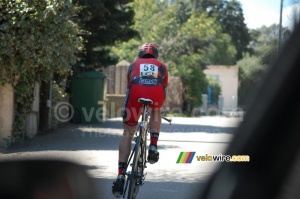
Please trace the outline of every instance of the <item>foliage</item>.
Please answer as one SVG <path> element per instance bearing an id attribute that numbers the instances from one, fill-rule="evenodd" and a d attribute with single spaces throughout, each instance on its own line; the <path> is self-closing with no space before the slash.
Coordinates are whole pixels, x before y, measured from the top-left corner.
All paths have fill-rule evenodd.
<path id="1" fill-rule="evenodd" d="M 221 95 L 222 94 L 220 82 L 215 79 L 214 79 L 210 77 L 205 77 L 207 78 L 208 86 L 209 87 L 212 89 L 211 98 L 212 104 L 216 104 L 218 103 L 219 95 Z"/>
<path id="2" fill-rule="evenodd" d="M 192 52 L 197 54 L 202 55 L 202 65 L 217 64 L 230 65 L 234 63 L 235 57 L 236 52 L 234 47 L 231 43 L 231 39 L 229 35 L 222 33 L 221 27 L 217 24 L 215 22 L 214 18 L 210 18 L 205 14 L 200 14 L 195 12 L 181 28 L 179 32 L 179 38 L 181 39 L 182 47 L 185 47 L 187 52 L 186 53 Z M 182 54 L 185 52 L 181 52 Z"/>
<path id="3" fill-rule="evenodd" d="M 252 39 L 249 46 L 252 50 L 252 55 L 258 56 L 262 58 L 262 63 L 266 65 L 271 65 L 275 60 L 277 56 L 279 48 L 278 47 L 278 35 L 279 25 L 275 24 L 272 25 L 268 27 L 266 25 L 256 29 L 250 31 L 250 34 Z M 291 31 L 287 28 L 283 27 L 282 30 L 283 34 L 282 35 L 282 41 L 285 42 L 290 37 L 291 33 Z"/>
<path id="4" fill-rule="evenodd" d="M 179 55 L 184 54 L 190 54 L 190 60 L 177 64 L 180 65 L 187 66 L 187 63 L 193 61 L 193 65 L 198 67 L 203 68 L 207 65 L 216 64 L 231 64 L 234 59 L 235 61 L 235 51 L 234 47 L 230 43 L 230 39 L 228 35 L 222 33 L 221 27 L 217 24 L 215 22 L 213 18 L 208 18 L 205 14 L 199 15 L 195 12 L 190 18 L 183 26 L 180 33 L 182 38 L 183 45 L 189 44 L 188 48 L 181 52 Z M 191 94 L 199 99 L 203 93 L 207 93 L 207 85 L 204 75 L 198 75 L 191 81 L 196 84 L 192 90 L 191 88 Z M 200 105 L 199 100 L 195 103 L 192 103 L 196 106 Z M 192 76 L 196 74 L 195 71 L 192 71 Z"/>
<path id="5" fill-rule="evenodd" d="M 73 15 L 75 11 L 68 1 L 43 1 L 28 3 L 17 1 L 6 0 L 1 7 L 2 19 L 0 29 L 1 42 L 0 45 L 2 52 L 0 63 L 3 73 L 2 80 L 6 81 L 15 85 L 18 83 L 15 78 L 25 74 L 33 79 L 49 79 L 53 71 L 60 73 L 64 73 L 69 70 L 69 65 L 77 62 L 74 53 L 78 51 L 79 43 L 79 39 L 76 35 L 78 30 L 75 24 L 69 20 L 69 15 Z"/>
<path id="6" fill-rule="evenodd" d="M 126 42 L 119 42 L 116 46 L 112 48 L 113 50 L 112 54 L 118 57 L 118 61 L 125 60 L 130 61 L 136 59 L 137 55 L 138 49 L 143 43 L 151 42 L 157 44 L 159 51 L 161 59 L 163 59 L 165 53 L 167 54 L 166 50 L 163 44 L 173 39 L 176 34 L 179 27 L 176 16 L 176 11 L 178 10 L 177 5 L 171 6 L 168 5 L 167 1 L 158 1 L 136 0 L 131 4 L 135 12 L 133 29 L 139 32 L 139 38 L 134 38 Z"/>
<path id="7" fill-rule="evenodd" d="M 234 0 L 215 0 L 211 1 L 203 0 L 199 0 L 199 5 L 198 9 L 209 14 L 207 16 L 216 18 L 216 22 L 222 27 L 223 32 L 231 36 L 233 45 L 234 45 L 237 51 L 236 60 L 241 59 L 246 52 L 249 52 L 249 49 L 247 47 L 250 41 L 250 36 L 248 28 L 244 22 L 244 18 L 243 11 L 241 5 L 238 1 Z"/>
<path id="8" fill-rule="evenodd" d="M 15 0 L 3 0 L 0 4 L 0 47 L 1 51 L 0 60 L 0 82 L 12 84 L 15 90 L 16 108 L 14 127 L 14 136 L 24 138 L 24 127 L 25 115 L 30 111 L 33 98 L 33 87 L 35 81 L 48 81 L 52 76 L 53 72 L 63 75 L 68 73 L 71 65 L 75 63 L 77 59 L 75 55 L 82 49 L 80 37 L 77 36 L 80 31 L 78 26 L 70 19 L 76 15 L 77 9 L 67 0 L 62 1 L 60 0 L 44 0 L 40 1 L 30 0 L 25 1 Z"/>
<path id="9" fill-rule="evenodd" d="M 251 54 L 246 56 L 238 62 L 240 68 L 239 73 L 240 84 L 239 89 L 239 102 L 242 106 L 246 104 L 246 98 L 249 93 L 254 89 L 256 85 L 258 85 L 266 71 L 267 68 L 272 65 L 277 57 L 278 51 L 278 33 L 279 25 L 274 24 L 268 27 L 266 25 L 256 29 L 250 30 L 251 40 L 249 46 L 252 50 Z M 285 41 L 288 39 L 291 33 L 289 29 L 283 27 L 283 36 L 282 40 Z"/>
<path id="10" fill-rule="evenodd" d="M 203 70 L 206 65 L 213 64 L 231 64 L 235 62 L 235 58 L 236 52 L 235 48 L 231 43 L 231 38 L 228 34 L 224 34 L 220 25 L 216 23 L 215 18 L 211 17 L 204 13 L 200 13 L 197 11 L 192 11 L 192 5 L 187 1 L 182 0 L 166 1 L 155 1 L 137 0 L 132 3 L 135 13 L 135 23 L 133 28 L 140 33 L 140 40 L 134 39 L 127 42 L 118 43 L 118 46 L 114 47 L 112 54 L 119 58 L 120 61 L 125 59 L 130 61 L 136 58 L 138 47 L 142 44 L 148 42 L 156 43 L 159 49 L 160 59 L 167 64 L 169 71 L 172 75 L 180 76 L 184 83 L 186 88 L 187 99 L 191 100 L 193 106 L 199 106 L 201 103 L 201 94 L 206 92 L 207 84 Z"/>
<path id="11" fill-rule="evenodd" d="M 202 103 L 201 93 L 206 93 L 207 83 L 203 71 L 198 62 L 199 58 L 197 54 L 194 54 L 192 60 L 190 55 L 184 55 L 180 56 L 178 60 L 176 60 L 176 67 L 178 72 L 177 73 L 181 78 L 185 86 L 186 92 L 186 96 L 187 100 L 191 101 L 193 107 L 194 106 L 200 106 Z M 173 63 L 169 66 L 172 67 Z"/>
<path id="12" fill-rule="evenodd" d="M 80 25 L 86 32 L 82 35 L 85 41 L 84 45 L 86 51 L 80 54 L 81 60 L 74 68 L 75 72 L 82 70 L 86 70 L 104 67 L 116 63 L 116 58 L 110 54 L 110 51 L 116 41 L 126 41 L 137 35 L 137 32 L 132 29 L 134 13 L 130 3 L 133 0 L 124 0 L 120 1 L 116 0 L 73 0 L 73 4 L 82 6 L 79 16 Z M 79 66 L 84 66 L 81 70 Z"/>
<path id="13" fill-rule="evenodd" d="M 126 60 L 130 62 L 133 62 L 137 57 L 138 53 L 138 49 L 141 45 L 142 42 L 140 40 L 136 39 L 132 39 L 127 42 L 116 42 L 117 45 L 113 47 L 112 48 L 112 52 L 111 50 L 110 56 L 119 61 Z"/>
<path id="14" fill-rule="evenodd" d="M 225 38 L 229 38 L 225 34 L 221 33 L 221 28 L 216 24 L 212 18 L 209 18 L 205 15 L 200 15 L 197 13 L 193 13 L 191 17 L 183 24 L 177 36 L 178 42 L 170 47 L 177 49 L 177 51 L 169 51 L 168 60 L 172 60 L 169 65 L 171 72 L 175 75 L 179 75 L 185 84 L 186 86 L 188 98 L 192 100 L 192 105 L 197 106 L 201 105 L 201 94 L 207 93 L 207 83 L 202 69 L 207 65 L 212 64 L 218 64 L 218 58 L 225 60 L 224 58 L 233 59 L 235 54 L 234 48 L 230 44 Z M 217 47 L 221 43 L 223 43 L 223 50 L 222 54 L 219 53 L 223 58 L 216 56 L 215 52 L 221 49 Z"/>
<path id="15" fill-rule="evenodd" d="M 263 65 L 260 57 L 254 56 L 251 57 L 248 55 L 238 62 L 237 64 L 239 68 L 239 80 L 240 82 L 238 94 L 239 100 L 239 104 L 244 105 L 246 104 L 247 100 L 247 98 L 252 91 L 255 87 L 257 85 L 258 85 L 262 78 L 265 73 L 267 66 Z"/>
<path id="16" fill-rule="evenodd" d="M 52 100 L 51 100 L 53 105 L 55 105 L 62 101 L 68 94 L 65 92 L 65 88 L 60 85 L 56 82 L 54 81 L 52 85 Z M 56 129 L 61 123 L 55 116 L 55 106 L 52 106 L 51 109 L 51 124 L 52 128 Z M 68 113 L 64 113 L 62 114 L 66 114 Z"/>

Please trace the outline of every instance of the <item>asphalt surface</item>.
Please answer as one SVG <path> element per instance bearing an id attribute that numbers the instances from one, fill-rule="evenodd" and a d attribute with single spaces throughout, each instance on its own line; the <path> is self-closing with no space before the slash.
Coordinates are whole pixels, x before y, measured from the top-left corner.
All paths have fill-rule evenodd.
<path id="1" fill-rule="evenodd" d="M 190 118 L 179 118 L 175 117 L 171 126 L 164 122 L 163 123 L 158 143 L 160 155 L 160 161 L 154 165 L 149 164 L 146 170 L 147 174 L 145 184 L 139 189 L 138 198 L 148 199 L 157 198 L 171 198 L 176 199 L 197 198 L 201 192 L 208 177 L 218 168 L 219 162 L 209 162 L 197 161 L 196 156 L 217 155 L 224 152 L 234 133 L 235 128 L 241 120 L 240 118 L 212 117 Z M 26 140 L 22 145 L 18 145 L 8 149 L 0 149 L 0 160 L 27 159 L 56 159 L 74 162 L 83 166 L 94 181 L 95 188 L 98 198 L 110 199 L 115 198 L 111 192 L 112 182 L 116 179 L 118 156 L 118 146 L 120 138 L 122 134 L 122 123 L 119 117 L 98 125 L 91 125 L 65 124 L 58 129 L 49 134 L 39 135 L 30 140 Z M 176 164 L 180 152 L 197 152 L 191 164 Z"/>

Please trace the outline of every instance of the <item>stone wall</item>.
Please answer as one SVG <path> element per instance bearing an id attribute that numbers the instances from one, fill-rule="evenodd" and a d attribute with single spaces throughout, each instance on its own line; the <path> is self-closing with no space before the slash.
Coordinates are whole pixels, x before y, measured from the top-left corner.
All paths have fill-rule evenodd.
<path id="1" fill-rule="evenodd" d="M 167 91 L 167 95 L 166 100 L 164 104 L 164 109 L 169 112 L 169 111 L 182 109 L 183 104 L 184 100 L 183 96 L 184 92 L 184 89 L 183 84 L 180 78 L 178 77 L 173 76 L 169 76 L 168 86 Z"/>

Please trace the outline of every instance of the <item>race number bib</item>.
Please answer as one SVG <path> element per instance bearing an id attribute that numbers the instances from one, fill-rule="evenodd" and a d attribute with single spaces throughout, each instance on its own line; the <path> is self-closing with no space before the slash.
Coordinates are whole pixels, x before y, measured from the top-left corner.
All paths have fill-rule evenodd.
<path id="1" fill-rule="evenodd" d="M 140 77 L 148 77 L 157 78 L 158 76 L 158 66 L 157 66 L 153 64 L 140 64 Z"/>

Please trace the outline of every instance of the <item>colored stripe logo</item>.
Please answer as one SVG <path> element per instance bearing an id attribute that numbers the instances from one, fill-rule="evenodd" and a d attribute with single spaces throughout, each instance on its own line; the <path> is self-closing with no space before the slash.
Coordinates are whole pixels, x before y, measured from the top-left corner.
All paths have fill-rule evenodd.
<path id="1" fill-rule="evenodd" d="M 181 152 L 178 158 L 176 163 L 179 164 L 184 164 L 182 163 L 190 164 L 192 161 L 194 157 L 196 152 Z"/>

